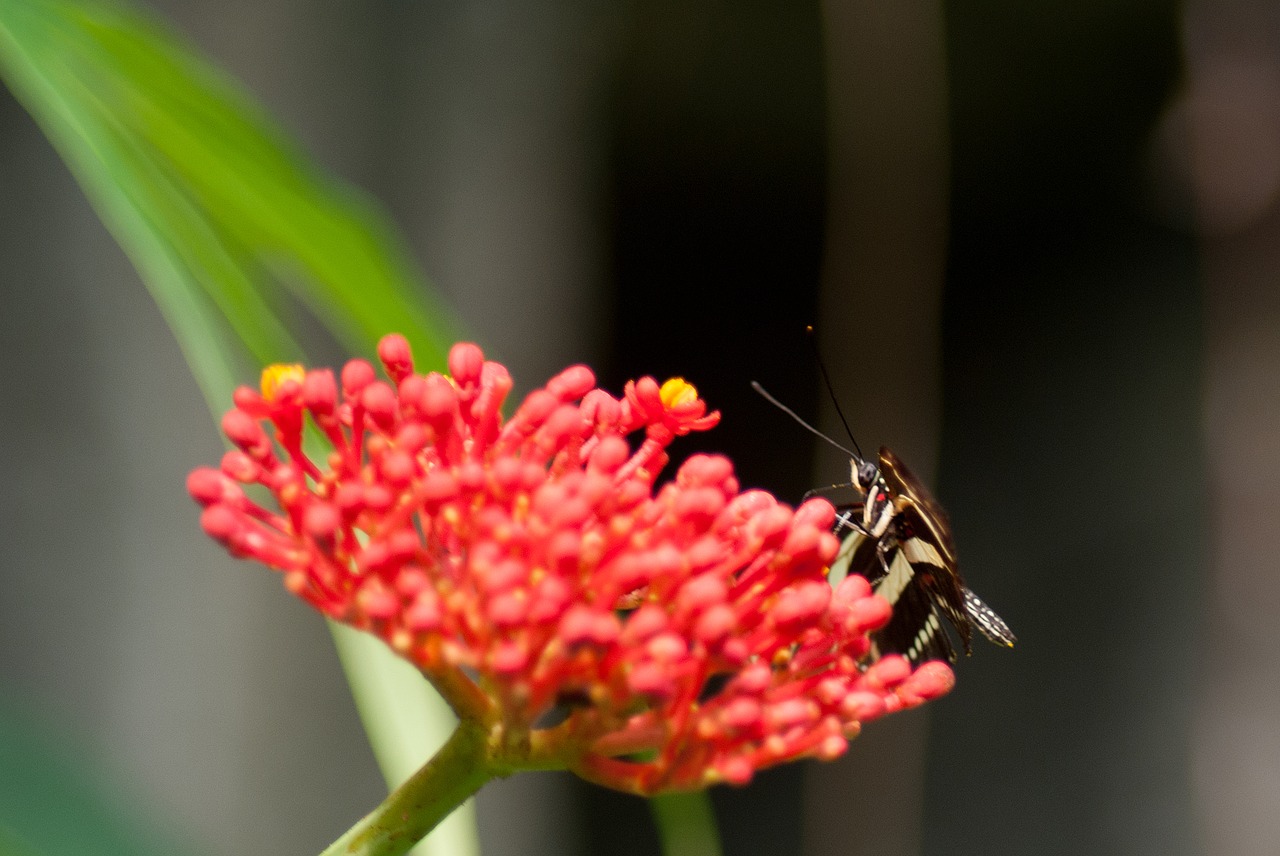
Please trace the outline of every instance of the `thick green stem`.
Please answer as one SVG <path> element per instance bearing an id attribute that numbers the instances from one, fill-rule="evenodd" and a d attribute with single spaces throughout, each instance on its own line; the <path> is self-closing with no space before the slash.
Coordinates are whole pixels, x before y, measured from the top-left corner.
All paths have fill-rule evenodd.
<path id="1" fill-rule="evenodd" d="M 490 763 L 485 730 L 475 724 L 463 722 L 432 759 L 388 796 L 386 800 L 325 850 L 320 856 L 396 856 L 406 853 L 452 811 L 487 782 L 501 772 Z"/>
<path id="2" fill-rule="evenodd" d="M 709 793 L 704 790 L 691 792 L 662 794 L 651 798 L 649 804 L 659 831 L 664 856 L 720 856 L 722 850 Z"/>

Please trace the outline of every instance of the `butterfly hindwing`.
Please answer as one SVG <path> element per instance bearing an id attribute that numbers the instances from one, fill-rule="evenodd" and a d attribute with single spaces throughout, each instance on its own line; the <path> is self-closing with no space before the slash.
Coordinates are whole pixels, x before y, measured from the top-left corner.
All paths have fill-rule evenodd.
<path id="1" fill-rule="evenodd" d="M 954 550 L 947 550 L 945 546 L 931 537 L 934 530 L 926 525 L 916 507 L 912 506 L 899 513 L 896 536 L 900 551 L 913 568 L 913 583 L 927 594 L 933 606 L 947 618 L 958 634 L 966 653 L 970 652 L 972 634 L 965 608 L 965 588 L 953 562 Z"/>
<path id="2" fill-rule="evenodd" d="M 901 654 L 914 663 L 932 659 L 942 659 L 953 663 L 956 659 L 956 652 L 941 619 L 940 611 L 930 593 L 915 581 L 915 571 L 903 552 L 898 549 L 889 563 L 890 570 L 877 587 L 877 592 L 890 601 L 893 607 L 893 614 L 889 623 L 874 635 L 873 642 L 876 656 L 892 653 Z"/>
<path id="3" fill-rule="evenodd" d="M 969 589 L 965 588 L 964 593 L 966 613 L 971 623 L 991 642 L 1013 648 L 1016 638 L 1009 627 L 998 614 Z"/>

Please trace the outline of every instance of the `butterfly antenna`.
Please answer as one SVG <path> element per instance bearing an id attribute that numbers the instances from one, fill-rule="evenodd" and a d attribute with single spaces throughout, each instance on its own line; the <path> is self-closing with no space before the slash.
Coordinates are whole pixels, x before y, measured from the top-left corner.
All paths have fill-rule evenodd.
<path id="1" fill-rule="evenodd" d="M 753 380 L 751 384 L 752 388 L 769 402 L 794 420 L 803 427 L 824 441 L 848 455 L 854 457 L 855 453 L 837 442 L 830 437 L 811 425 L 790 408 L 785 405 L 765 390 L 762 385 Z M 856 457 L 861 460 L 861 454 L 857 452 Z"/>
<path id="2" fill-rule="evenodd" d="M 828 372 L 816 342 L 816 333 L 812 325 L 807 325 L 806 330 L 814 356 L 830 398 L 852 444 L 857 453 L 857 457 L 861 460 L 865 459 L 841 408 Z"/>

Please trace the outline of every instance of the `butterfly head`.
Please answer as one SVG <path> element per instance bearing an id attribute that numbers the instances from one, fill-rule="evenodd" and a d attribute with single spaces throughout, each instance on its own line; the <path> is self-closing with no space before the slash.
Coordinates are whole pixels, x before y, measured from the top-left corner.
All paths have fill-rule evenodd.
<path id="1" fill-rule="evenodd" d="M 887 483 L 876 465 L 864 459 L 854 458 L 851 461 L 852 481 L 864 495 L 862 528 L 873 538 L 878 538 L 884 534 L 896 513 Z"/>

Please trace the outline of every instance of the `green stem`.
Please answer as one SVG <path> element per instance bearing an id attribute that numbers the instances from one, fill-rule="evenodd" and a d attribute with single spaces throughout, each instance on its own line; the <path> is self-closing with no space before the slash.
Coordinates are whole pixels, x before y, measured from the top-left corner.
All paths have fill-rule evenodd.
<path id="1" fill-rule="evenodd" d="M 709 793 L 704 791 L 662 794 L 651 798 L 649 804 L 659 831 L 664 856 L 720 856 L 722 850 Z"/>
<path id="2" fill-rule="evenodd" d="M 475 723 L 462 722 L 432 759 L 389 795 L 384 802 L 323 851 L 322 856 L 398 856 L 407 852 L 453 810 L 500 772 L 490 762 L 485 731 Z"/>

